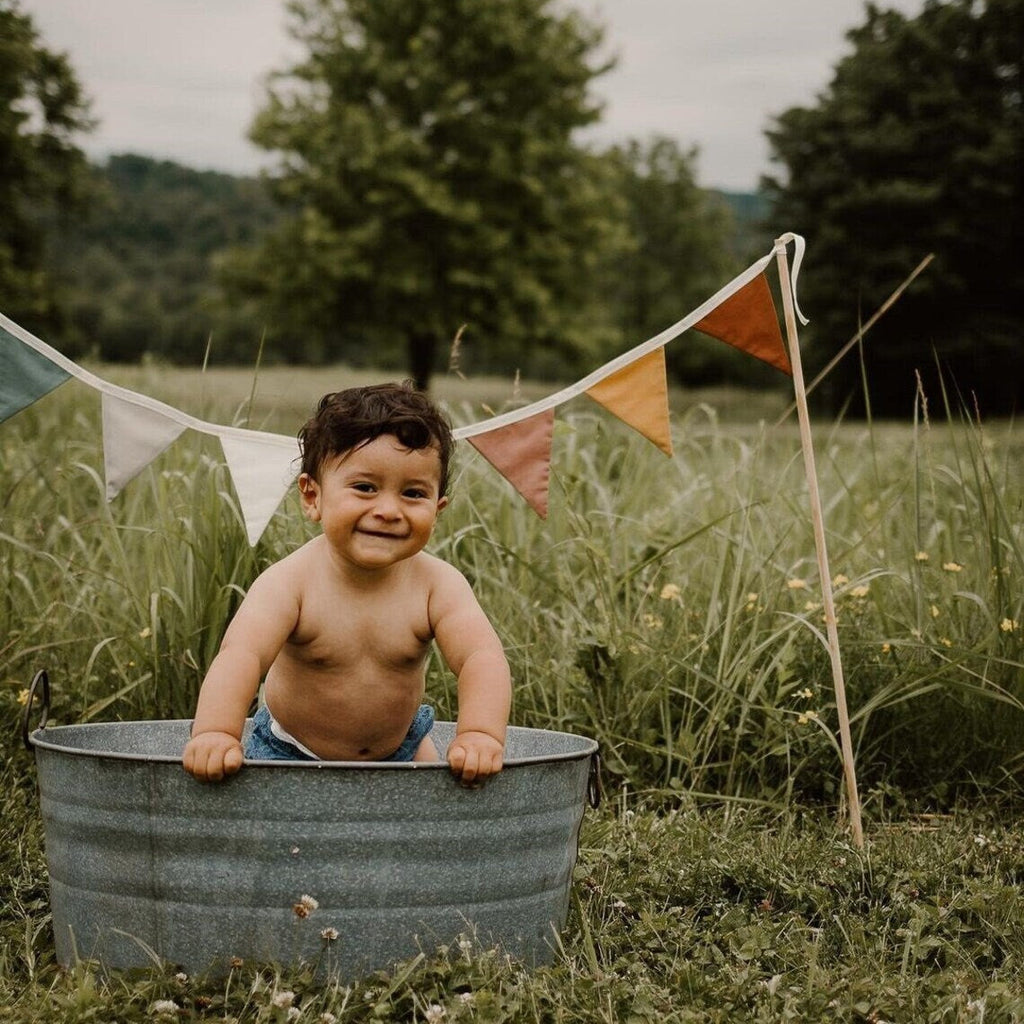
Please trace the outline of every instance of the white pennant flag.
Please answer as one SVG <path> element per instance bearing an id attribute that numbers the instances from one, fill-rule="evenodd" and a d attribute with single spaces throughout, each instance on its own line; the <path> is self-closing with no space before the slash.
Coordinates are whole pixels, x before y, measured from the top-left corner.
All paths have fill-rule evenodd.
<path id="1" fill-rule="evenodd" d="M 176 440 L 185 429 L 183 425 L 160 412 L 109 393 L 102 393 L 102 423 L 107 501 L 113 500 L 126 484 Z"/>
<path id="2" fill-rule="evenodd" d="M 219 434 L 221 443 L 242 512 L 250 545 L 256 544 L 297 474 L 299 451 L 297 441 L 282 437 L 254 432 L 235 430 Z"/>

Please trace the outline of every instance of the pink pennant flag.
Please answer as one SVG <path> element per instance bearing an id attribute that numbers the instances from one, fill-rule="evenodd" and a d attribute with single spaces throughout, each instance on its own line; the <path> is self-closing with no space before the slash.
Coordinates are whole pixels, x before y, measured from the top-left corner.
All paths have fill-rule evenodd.
<path id="1" fill-rule="evenodd" d="M 250 546 L 256 544 L 292 483 L 298 471 L 299 450 L 297 442 L 291 439 L 274 435 L 233 430 L 223 432 L 219 436 L 241 509 Z"/>
<path id="2" fill-rule="evenodd" d="M 667 381 L 664 348 L 660 346 L 587 389 L 585 393 L 647 438 L 669 456 L 673 454 L 670 429 Z"/>
<path id="3" fill-rule="evenodd" d="M 547 518 L 551 452 L 554 423 L 554 410 L 550 409 L 515 423 L 466 438 L 470 444 L 486 458 L 496 470 L 504 476 L 542 518 Z"/>
<path id="4" fill-rule="evenodd" d="M 787 374 L 793 373 L 783 340 L 776 310 L 765 274 L 761 272 L 694 325 L 695 329 L 736 347 L 766 362 Z"/>
<path id="5" fill-rule="evenodd" d="M 122 488 L 177 439 L 185 429 L 183 425 L 158 411 L 109 393 L 102 393 L 102 427 L 107 501 L 113 500 Z"/>

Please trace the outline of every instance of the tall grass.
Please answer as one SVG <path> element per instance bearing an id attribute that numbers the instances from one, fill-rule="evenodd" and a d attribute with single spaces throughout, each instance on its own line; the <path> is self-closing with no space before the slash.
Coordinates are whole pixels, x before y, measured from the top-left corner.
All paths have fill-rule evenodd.
<path id="1" fill-rule="evenodd" d="M 573 406 L 556 424 L 549 518 L 541 521 L 468 445 L 458 451 L 452 503 L 441 518 L 432 549 L 464 570 L 505 640 L 515 679 L 515 723 L 582 732 L 600 740 L 610 784 L 668 800 L 684 792 L 727 801 L 770 804 L 839 797 L 835 712 L 803 470 L 795 428 L 720 421 L 714 406 L 690 404 L 676 417 L 672 460 L 604 413 Z M 1024 686 L 1021 438 L 1011 423 L 982 428 L 950 406 L 937 424 L 922 411 L 914 424 L 818 424 L 816 448 L 859 773 L 869 806 L 900 798 L 946 803 L 973 791 L 1021 796 Z M 0 427 L 0 564 L 6 584 L 0 598 L 0 710 L 13 722 L 24 686 L 36 667 L 50 668 L 57 717 L 63 719 L 188 717 L 203 673 L 236 606 L 255 573 L 311 535 L 290 496 L 255 549 L 249 549 L 227 471 L 214 441 L 187 434 L 109 505 L 104 499 L 99 408 L 94 396 L 70 383 Z M 256 426 L 292 433 L 313 404 L 289 397 L 284 411 L 234 395 L 217 404 L 208 387 L 178 370 L 145 380 L 160 398 L 191 392 L 202 416 L 230 423 L 252 405 Z M 444 717 L 455 716 L 454 687 L 442 665 L 434 663 L 428 686 Z M 482 405 L 451 397 L 456 421 L 480 419 Z"/>

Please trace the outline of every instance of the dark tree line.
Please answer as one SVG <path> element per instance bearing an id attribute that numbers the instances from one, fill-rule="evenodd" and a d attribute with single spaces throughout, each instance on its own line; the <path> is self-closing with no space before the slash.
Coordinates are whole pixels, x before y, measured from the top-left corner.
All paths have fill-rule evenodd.
<path id="1" fill-rule="evenodd" d="M 809 240 L 801 299 L 813 322 L 805 334 L 810 371 L 823 364 L 928 251 L 937 253 L 932 267 L 868 336 L 864 348 L 874 412 L 905 414 L 913 402 L 915 370 L 935 393 L 933 349 L 951 385 L 974 394 L 985 412 L 1007 412 L 1020 402 L 1024 368 L 1021 307 L 1021 0 L 928 0 L 916 19 L 867 4 L 864 24 L 848 33 L 852 48 L 814 104 L 779 114 L 767 131 L 779 170 L 759 196 L 723 198 L 696 185 L 696 154 L 667 139 L 628 142 L 604 151 L 579 143 L 579 131 L 601 117 L 589 87 L 602 73 L 599 28 L 574 9 L 546 0 L 295 0 L 288 6 L 303 58 L 271 76 L 251 136 L 278 158 L 263 182 L 198 171 L 127 155 L 90 169 L 74 140 L 89 128 L 88 106 L 64 57 L 49 53 L 15 3 L 0 4 L 0 276 L 5 312 L 74 353 L 130 360 L 145 352 L 195 365 L 212 337 L 211 359 L 250 362 L 265 336 L 265 358 L 306 362 L 346 361 L 410 371 L 423 383 L 447 362 L 448 345 L 464 324 L 461 367 L 468 373 L 574 374 L 651 335 L 692 309 L 769 243 L 774 230 L 797 230 Z M 726 347 L 682 338 L 668 349 L 670 370 L 682 383 L 761 382 L 758 367 Z M 851 356 L 828 379 L 833 406 L 863 401 L 858 362 Z M 758 236 L 738 198 L 759 211 L 770 202 L 770 228 Z"/>
<path id="2" fill-rule="evenodd" d="M 910 412 L 918 371 L 932 400 L 940 400 L 940 373 L 947 389 L 987 412 L 1006 413 L 1024 405 L 1024 198 L 1024 130 L 1021 101 L 1021 58 L 1024 53 L 1024 0 L 928 0 L 916 19 L 868 3 L 865 23 L 847 34 L 853 47 L 813 106 L 793 108 L 779 116 L 768 133 L 775 158 L 786 172 L 767 182 L 777 222 L 798 225 L 807 238 L 809 258 L 801 282 L 815 364 L 825 363 L 929 252 L 936 260 L 866 337 L 864 352 L 872 411 L 893 415 Z M 829 383 L 833 408 L 853 398 L 855 408 L 863 407 L 859 362 L 851 356 L 834 373 Z"/>

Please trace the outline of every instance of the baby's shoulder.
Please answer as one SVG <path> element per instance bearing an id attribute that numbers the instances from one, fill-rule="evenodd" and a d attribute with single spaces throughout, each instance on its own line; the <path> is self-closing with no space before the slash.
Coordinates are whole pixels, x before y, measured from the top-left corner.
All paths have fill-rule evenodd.
<path id="1" fill-rule="evenodd" d="M 261 587 L 279 587 L 289 589 L 302 589 L 303 581 L 310 578 L 310 568 L 317 565 L 317 554 L 314 542 L 321 538 L 315 538 L 265 568 L 257 577 L 253 584 Z"/>
<path id="2" fill-rule="evenodd" d="M 415 557 L 416 569 L 431 585 L 451 585 L 464 581 L 464 576 L 456 567 L 443 559 L 425 552 L 420 552 Z"/>

